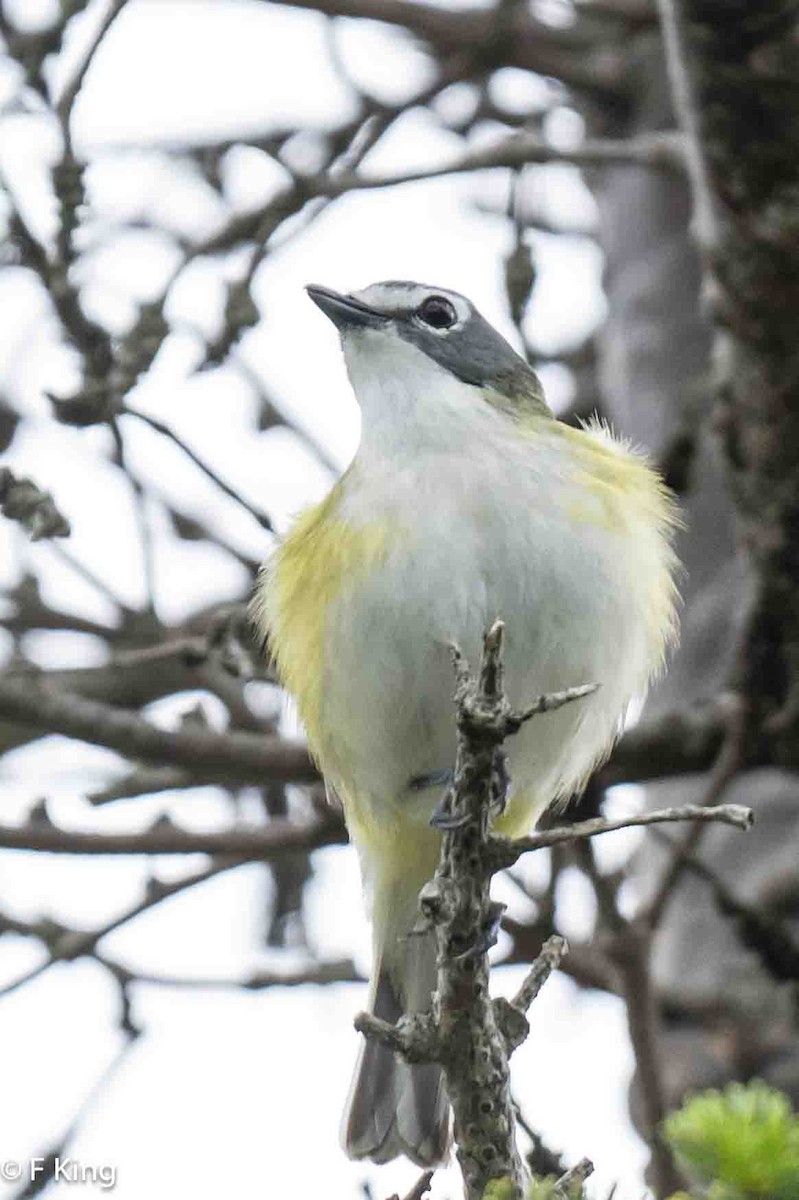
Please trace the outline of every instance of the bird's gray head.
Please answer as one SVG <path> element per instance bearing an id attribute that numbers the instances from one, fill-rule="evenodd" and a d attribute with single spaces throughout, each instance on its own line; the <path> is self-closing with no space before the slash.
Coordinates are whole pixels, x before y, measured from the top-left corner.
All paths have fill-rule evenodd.
<path id="1" fill-rule="evenodd" d="M 371 347 L 375 357 L 396 363 L 412 356 L 388 353 L 392 348 L 399 352 L 402 345 L 413 347 L 456 380 L 480 389 L 486 399 L 513 415 L 532 412 L 549 413 L 538 378 L 528 364 L 484 318 L 467 298 L 454 291 L 405 281 L 388 281 L 374 284 L 358 292 L 341 294 L 321 286 L 311 285 L 306 288 L 310 297 L 338 328 L 346 352 L 350 346 L 358 347 L 361 355 Z"/>

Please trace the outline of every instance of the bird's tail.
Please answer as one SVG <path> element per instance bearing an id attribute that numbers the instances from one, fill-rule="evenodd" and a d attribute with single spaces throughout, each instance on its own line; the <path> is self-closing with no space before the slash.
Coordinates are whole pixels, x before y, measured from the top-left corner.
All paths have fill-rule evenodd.
<path id="1" fill-rule="evenodd" d="M 403 1154 L 420 1167 L 436 1166 L 447 1160 L 450 1143 L 450 1112 L 441 1069 L 437 1064 L 410 1064 L 399 1059 L 392 1051 L 370 1039 L 366 1039 L 359 1056 L 342 1125 L 342 1140 L 345 1151 L 352 1159 L 368 1158 L 381 1165 Z M 435 940 L 431 934 L 409 937 L 396 957 L 400 967 L 377 954 L 373 970 L 370 1007 L 375 1016 L 394 1024 L 403 1013 L 429 1011 L 435 983 Z"/>

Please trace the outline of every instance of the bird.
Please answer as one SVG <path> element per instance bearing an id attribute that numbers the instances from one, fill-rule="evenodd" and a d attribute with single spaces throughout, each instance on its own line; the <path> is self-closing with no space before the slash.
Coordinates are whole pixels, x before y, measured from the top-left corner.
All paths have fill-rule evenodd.
<path id="1" fill-rule="evenodd" d="M 413 935 L 419 891 L 435 872 L 442 834 L 431 822 L 454 766 L 456 742 L 450 646 L 478 660 L 485 630 L 498 618 L 505 622 L 506 687 L 510 704 L 520 708 L 536 696 L 596 682 L 596 692 L 527 724 L 508 744 L 509 798 L 494 828 L 508 837 L 528 832 L 547 807 L 567 804 L 609 753 L 632 700 L 645 694 L 677 636 L 677 563 L 673 543 L 680 517 L 673 496 L 647 458 L 596 418 L 577 429 L 559 420 L 548 407 L 537 374 L 465 296 L 452 290 L 406 281 L 387 281 L 348 294 L 311 284 L 306 293 L 339 331 L 345 366 L 361 412 L 361 438 L 353 461 L 323 501 L 298 517 L 261 573 L 253 611 L 285 689 L 292 695 L 331 799 L 340 802 L 359 860 L 374 935 L 369 1009 L 391 1023 L 405 1013 L 429 1011 L 436 982 L 434 935 Z M 342 1125 L 342 1143 L 349 1157 L 383 1163 L 403 1155 L 424 1168 L 447 1161 L 452 1121 L 440 1066 L 406 1063 L 372 1039 L 363 1041 Z"/>

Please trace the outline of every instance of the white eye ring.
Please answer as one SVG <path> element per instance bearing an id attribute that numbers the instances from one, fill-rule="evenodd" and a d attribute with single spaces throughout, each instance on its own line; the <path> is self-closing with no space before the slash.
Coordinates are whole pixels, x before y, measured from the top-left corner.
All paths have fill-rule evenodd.
<path id="1" fill-rule="evenodd" d="M 416 311 L 415 316 L 424 326 L 438 333 L 445 333 L 458 323 L 458 316 L 456 308 L 449 299 L 441 295 L 432 295 L 425 298 Z"/>

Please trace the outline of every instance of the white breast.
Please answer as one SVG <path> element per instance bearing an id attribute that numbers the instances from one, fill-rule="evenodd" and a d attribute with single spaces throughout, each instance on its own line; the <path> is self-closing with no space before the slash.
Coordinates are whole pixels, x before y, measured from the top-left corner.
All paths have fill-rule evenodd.
<path id="1" fill-rule="evenodd" d="M 374 455 L 368 441 L 348 480 L 340 517 L 354 521 L 383 520 L 393 532 L 387 562 L 344 594 L 330 613 L 322 720 L 340 746 L 353 774 L 345 784 L 376 809 L 413 803 L 406 789 L 410 778 L 454 765 L 453 678 L 447 645 L 455 640 L 473 664 L 478 663 L 483 630 L 500 616 L 505 623 L 507 684 L 511 702 L 519 706 L 546 692 L 592 681 L 601 684 L 598 694 L 557 712 L 534 719 L 509 745 L 513 789 L 535 794 L 537 811 L 558 795 L 569 793 L 608 746 L 630 698 L 649 673 L 642 589 L 629 587 L 634 570 L 635 540 L 574 519 L 575 473 L 562 440 L 522 440 L 490 412 L 481 433 L 444 450 L 442 443 L 414 446 L 414 454 Z M 430 797 L 419 808 L 420 819 L 429 811 Z"/>

